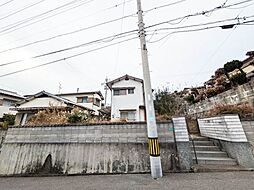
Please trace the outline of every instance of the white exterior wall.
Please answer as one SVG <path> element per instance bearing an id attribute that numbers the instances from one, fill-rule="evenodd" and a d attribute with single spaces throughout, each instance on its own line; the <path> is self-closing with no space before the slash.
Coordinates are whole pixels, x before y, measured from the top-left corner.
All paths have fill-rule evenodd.
<path id="1" fill-rule="evenodd" d="M 1 105 L 0 108 L 0 118 L 2 118 L 4 114 L 12 114 L 14 115 L 18 112 L 9 110 L 11 106 L 3 105 Z M 18 99 L 20 98 L 15 98 L 10 96 L 4 95 L 0 95 L 0 100 L 5 101 L 3 102 L 8 102 L 8 100 L 15 102 L 22 100 L 20 99 L 22 98 Z"/>
<path id="2" fill-rule="evenodd" d="M 18 107 L 20 108 L 37 107 L 42 107 L 59 106 L 66 106 L 66 104 L 59 101 L 55 99 L 48 97 L 44 97 L 42 98 L 36 98 L 28 102 L 24 103 L 20 106 Z"/>
<path id="3" fill-rule="evenodd" d="M 143 110 L 142 109 L 140 113 L 140 109 L 139 106 L 144 106 L 143 86 L 143 84 L 139 82 L 130 79 L 128 80 L 124 80 L 117 82 L 116 83 L 112 85 L 112 89 L 116 88 L 120 88 L 123 87 L 123 88 L 130 87 L 134 87 L 134 94 L 130 94 L 122 95 L 114 96 L 113 93 L 113 89 L 111 92 L 111 118 L 112 120 L 119 119 L 120 117 L 120 110 L 136 109 L 136 121 L 144 121 L 145 119 L 145 115 Z"/>
<path id="4" fill-rule="evenodd" d="M 93 110 L 94 110 L 96 115 L 97 115 L 100 113 L 97 111 L 101 109 L 101 101 L 102 103 L 101 97 L 97 94 L 75 94 L 77 95 L 73 94 L 69 94 L 71 95 L 63 95 L 59 96 L 62 97 L 74 102 L 80 105 L 84 106 Z M 98 98 L 100 101 L 100 106 L 96 106 L 95 104 L 91 103 L 77 103 L 77 97 L 83 97 L 86 96 L 89 98 L 95 98 L 93 99 Z"/>

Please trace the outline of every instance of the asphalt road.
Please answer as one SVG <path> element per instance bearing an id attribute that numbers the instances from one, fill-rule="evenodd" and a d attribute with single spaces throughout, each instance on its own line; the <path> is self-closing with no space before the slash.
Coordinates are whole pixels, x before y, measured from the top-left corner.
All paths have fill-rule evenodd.
<path id="1" fill-rule="evenodd" d="M 150 174 L 143 174 L 111 175 L 94 175 L 80 176 L 58 177 L 6 177 L 0 178 L 0 189 L 3 190 L 75 190 L 98 190 L 136 190 L 134 189 L 143 190 L 157 190 L 155 189 L 166 190 L 211 190 L 254 190 L 254 172 L 229 172 L 225 173 L 208 173 L 170 174 L 166 174 L 162 179 L 156 180 L 151 179 Z"/>

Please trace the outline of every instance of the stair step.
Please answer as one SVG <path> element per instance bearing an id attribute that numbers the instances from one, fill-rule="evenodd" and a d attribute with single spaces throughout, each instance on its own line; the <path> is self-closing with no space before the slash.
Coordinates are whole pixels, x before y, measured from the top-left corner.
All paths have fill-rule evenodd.
<path id="1" fill-rule="evenodd" d="M 197 146 L 214 146 L 213 142 L 209 141 L 194 141 L 194 145 Z M 193 142 L 189 142 L 191 143 L 192 146 L 193 144 Z"/>
<path id="2" fill-rule="evenodd" d="M 215 158 L 213 157 L 222 158 L 227 158 L 228 156 L 226 152 L 220 151 L 196 151 L 196 154 L 198 158 L 201 157 L 208 157 Z M 192 154 L 195 155 L 194 151 L 192 151 Z"/>
<path id="3" fill-rule="evenodd" d="M 222 165 L 237 165 L 237 163 L 234 159 L 230 158 L 215 158 L 204 157 L 196 159 L 198 160 L 198 164 L 209 164 L 213 165 L 211 164 Z M 195 162 L 195 159 L 192 160 Z"/>
<path id="4" fill-rule="evenodd" d="M 191 140 L 198 141 L 207 141 L 210 139 L 208 137 L 194 136 L 191 138 L 190 137 L 190 142 Z"/>
<path id="5" fill-rule="evenodd" d="M 212 145 L 214 146 L 201 146 L 197 145 L 199 146 L 195 146 L 195 150 L 198 151 L 220 151 L 219 147 Z M 194 150 L 194 149 L 191 145 L 191 149 Z"/>

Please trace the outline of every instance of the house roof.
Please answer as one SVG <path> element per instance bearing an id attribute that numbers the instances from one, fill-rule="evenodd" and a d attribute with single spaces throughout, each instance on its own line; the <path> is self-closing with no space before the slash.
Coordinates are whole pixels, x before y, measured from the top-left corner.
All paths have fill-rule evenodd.
<path id="1" fill-rule="evenodd" d="M 241 68 L 242 69 L 252 64 L 254 64 L 254 56 L 253 55 L 249 55 L 249 57 L 247 59 L 243 60 L 243 64 Z M 253 53 L 254 55 L 254 52 Z"/>
<path id="2" fill-rule="evenodd" d="M 132 80 L 142 83 L 143 83 L 143 80 L 139 78 L 134 77 L 126 74 L 127 75 L 125 75 L 114 80 L 110 81 L 106 83 L 109 88 L 112 89 L 112 86 L 113 84 L 123 80 L 130 80 L 128 79 Z"/>
<path id="3" fill-rule="evenodd" d="M 50 97 L 66 104 L 70 106 L 76 106 L 89 111 L 93 111 L 93 110 L 84 106 L 77 104 L 76 103 L 69 100 L 65 98 L 60 97 L 53 94 L 49 93 L 45 91 L 42 91 L 38 93 L 33 95 L 34 96 L 30 96 L 30 97 L 19 102 L 16 104 L 20 105 L 24 103 L 28 102 L 36 98 L 43 97 Z"/>
<path id="4" fill-rule="evenodd" d="M 0 94 L 2 94 L 7 96 L 16 97 L 14 98 L 24 99 L 25 97 L 21 95 L 20 96 L 17 92 L 7 91 L 9 90 L 0 89 Z"/>
<path id="5" fill-rule="evenodd" d="M 104 100 L 104 98 L 101 92 L 102 91 L 92 91 L 90 92 L 82 92 L 72 93 L 68 93 L 54 94 L 57 96 L 61 96 L 72 95 L 76 95 L 91 94 L 97 94 L 102 98 L 100 99 Z"/>

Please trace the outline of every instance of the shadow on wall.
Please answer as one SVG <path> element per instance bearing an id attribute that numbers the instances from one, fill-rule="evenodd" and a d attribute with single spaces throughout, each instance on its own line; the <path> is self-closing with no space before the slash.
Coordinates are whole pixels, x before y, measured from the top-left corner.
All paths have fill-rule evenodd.
<path id="1" fill-rule="evenodd" d="M 30 165 L 27 167 L 26 174 L 39 174 L 39 175 L 43 174 L 47 175 L 45 174 L 63 174 L 63 167 L 62 169 L 61 164 L 57 164 L 57 162 L 53 167 L 52 162 L 52 157 L 50 153 L 46 158 L 44 163 L 42 166 L 41 163 L 37 162 L 37 164 L 33 165 L 35 166 Z"/>

